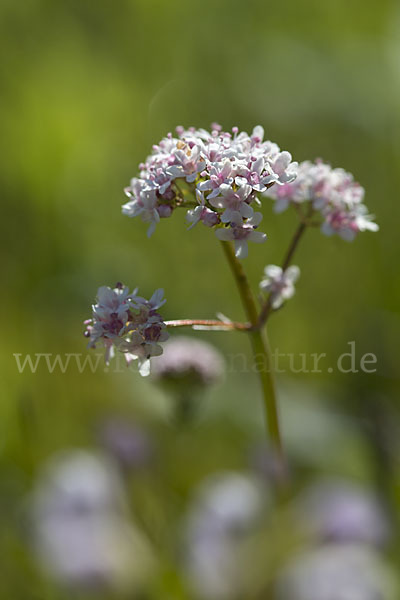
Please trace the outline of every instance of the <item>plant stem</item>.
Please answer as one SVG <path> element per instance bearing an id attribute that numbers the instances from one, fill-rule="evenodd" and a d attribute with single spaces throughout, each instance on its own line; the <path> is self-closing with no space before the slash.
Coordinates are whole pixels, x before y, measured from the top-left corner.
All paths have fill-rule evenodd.
<path id="1" fill-rule="evenodd" d="M 282 271 L 286 270 L 290 264 L 298 244 L 302 236 L 306 229 L 307 223 L 301 222 L 296 230 L 286 254 L 282 264 Z"/>
<path id="2" fill-rule="evenodd" d="M 236 282 L 241 299 L 248 319 L 252 327 L 249 331 L 253 353 L 254 364 L 259 375 L 263 393 L 263 402 L 271 444 L 281 467 L 284 463 L 283 449 L 280 431 L 275 384 L 272 369 L 272 361 L 270 348 L 266 330 L 258 329 L 258 309 L 247 278 L 242 265 L 240 261 L 236 258 L 232 244 L 229 242 L 221 242 L 226 257 Z M 257 368 L 260 359 L 262 361 L 261 368 Z"/>
<path id="3" fill-rule="evenodd" d="M 235 322 L 218 320 L 198 319 L 183 319 L 181 320 L 170 320 L 165 322 L 166 326 L 171 328 L 182 327 L 191 327 L 195 329 L 216 330 L 226 331 L 229 330 L 248 331 L 252 326 L 248 323 Z"/>

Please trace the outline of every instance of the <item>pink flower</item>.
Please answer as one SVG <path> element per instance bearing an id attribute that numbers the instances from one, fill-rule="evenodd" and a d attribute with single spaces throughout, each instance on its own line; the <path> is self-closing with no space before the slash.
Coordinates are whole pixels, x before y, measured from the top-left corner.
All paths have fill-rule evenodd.
<path id="1" fill-rule="evenodd" d="M 280 187 L 275 185 L 265 193 L 275 200 L 275 212 L 283 212 L 290 204 L 300 206 L 305 205 L 304 215 L 317 211 L 321 218 L 321 231 L 328 236 L 336 233 L 344 239 L 352 241 L 359 232 L 368 230 L 375 231 L 379 229 L 378 225 L 372 221 L 373 217 L 369 215 L 366 207 L 363 203 L 364 193 L 362 186 L 356 182 L 351 174 L 340 168 L 334 168 L 320 160 L 313 162 L 305 161 L 299 165 L 297 178 L 293 181 L 285 183 Z"/>
<path id="2" fill-rule="evenodd" d="M 242 221 L 230 224 L 230 228 L 220 228 L 216 230 L 216 236 L 222 241 L 234 241 L 235 253 L 238 258 L 245 258 L 248 254 L 248 241 L 252 241 L 257 243 L 261 243 L 265 241 L 267 237 L 265 233 L 255 231 L 262 219 L 261 213 L 257 212 L 244 222 Z"/>
<path id="3" fill-rule="evenodd" d="M 295 179 L 297 163 L 293 163 L 288 152 L 282 152 L 274 142 L 264 141 L 264 132 L 261 126 L 255 127 L 251 135 L 233 128 L 232 133 L 222 131 L 221 125 L 213 124 L 211 132 L 201 129 L 177 127 L 177 138 L 170 134 L 154 147 L 152 153 L 140 167 L 140 176 L 133 179 L 125 191 L 130 200 L 123 207 L 123 213 L 131 217 L 140 216 L 142 220 L 149 223 L 148 236 L 152 234 L 160 218 L 168 218 L 178 206 L 188 208 L 187 220 L 191 223 L 190 229 L 200 221 L 208 227 L 215 227 L 222 223 L 236 223 L 235 239 L 252 239 L 262 241 L 267 238 L 264 234 L 250 235 L 255 227 L 247 221 L 253 217 L 254 210 L 252 205 L 260 202 L 255 196 L 274 184 L 283 185 Z M 191 199 L 197 197 L 198 205 L 193 208 Z M 245 256 L 245 244 L 242 244 L 241 256 Z"/>
<path id="4" fill-rule="evenodd" d="M 135 359 L 138 359 L 140 374 L 145 375 L 149 374 L 150 357 L 162 354 L 161 342 L 165 341 L 169 337 L 164 323 L 161 316 L 156 310 L 166 302 L 163 298 L 163 290 L 157 290 L 149 300 L 137 296 L 137 289 L 129 294 L 129 289 L 121 284 L 117 284 L 114 289 L 104 286 L 98 289 L 97 302 L 92 308 L 92 318 L 85 321 L 86 328 L 85 336 L 89 338 L 88 348 L 95 348 L 97 343 L 101 341 L 105 348 L 105 361 L 107 365 L 117 350 L 124 353 L 127 363 Z"/>

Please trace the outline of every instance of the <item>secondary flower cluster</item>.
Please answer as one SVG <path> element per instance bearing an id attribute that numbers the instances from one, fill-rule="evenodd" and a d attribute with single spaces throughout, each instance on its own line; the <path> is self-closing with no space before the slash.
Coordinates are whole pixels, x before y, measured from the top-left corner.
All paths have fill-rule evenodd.
<path id="1" fill-rule="evenodd" d="M 264 270 L 264 277 L 260 283 L 260 287 L 262 291 L 270 293 L 270 298 L 272 309 L 279 309 L 285 301 L 293 296 L 295 292 L 295 287 L 294 285 L 300 275 L 300 270 L 298 266 L 294 265 L 290 266 L 284 271 L 278 265 L 267 265 Z"/>
<path id="2" fill-rule="evenodd" d="M 263 141 L 264 131 L 261 126 L 255 127 L 251 135 L 233 128 L 231 133 L 222 131 L 219 125 L 213 124 L 211 132 L 201 129 L 177 127 L 177 137 L 170 134 L 157 145 L 153 146 L 153 152 L 140 167 L 140 176 L 132 179 L 125 191 L 130 200 L 123 206 L 123 213 L 131 217 L 141 216 L 142 220 L 149 223 L 148 236 L 152 234 L 159 220 L 170 216 L 176 207 L 182 206 L 189 208 L 187 219 L 192 227 L 201 221 L 206 226 L 215 228 L 218 239 L 234 241 L 237 257 L 247 256 L 247 241 L 264 242 L 267 235 L 256 230 L 262 219 L 261 213 L 254 211 L 253 204 L 260 203 L 256 196 L 269 188 L 287 184 L 295 179 L 297 163 L 293 163 L 289 152 L 283 151 L 273 142 Z"/>
<path id="3" fill-rule="evenodd" d="M 169 336 L 162 318 L 157 311 L 165 302 L 162 289 L 157 289 L 149 301 L 137 295 L 137 288 L 131 294 L 128 288 L 121 283 L 117 283 L 115 289 L 105 286 L 99 288 L 97 294 L 97 303 L 92 306 L 92 318 L 85 321 L 86 328 L 85 336 L 89 338 L 88 348 L 94 348 L 100 339 L 105 347 L 105 360 L 107 364 L 114 355 L 115 349 L 124 353 L 128 365 L 134 358 L 138 360 L 140 373 L 148 376 L 150 368 L 150 357 L 162 354 L 163 350 L 159 343 L 165 341 Z"/>
<path id="4" fill-rule="evenodd" d="M 364 188 L 354 180 L 352 175 L 340 168 L 333 168 L 319 159 L 314 162 L 306 161 L 299 164 L 297 179 L 280 186 L 274 186 L 266 194 L 275 200 L 275 212 L 282 212 L 290 205 L 294 205 L 300 212 L 305 204 L 305 212 L 302 217 L 310 216 L 314 211 L 318 211 L 321 217 L 321 231 L 327 235 L 338 234 L 344 239 L 350 241 L 354 239 L 357 233 L 367 230 L 378 231 L 378 225 L 372 221 L 372 217 L 363 203 L 364 193 Z"/>

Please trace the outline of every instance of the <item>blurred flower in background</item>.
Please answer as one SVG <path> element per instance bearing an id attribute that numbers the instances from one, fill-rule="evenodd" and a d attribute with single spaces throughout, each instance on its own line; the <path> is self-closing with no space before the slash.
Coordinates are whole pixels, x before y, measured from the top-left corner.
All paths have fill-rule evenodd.
<path id="1" fill-rule="evenodd" d="M 33 540 L 39 561 L 49 576 L 67 587 L 98 589 L 137 589 L 149 576 L 153 563 L 152 551 L 147 540 L 129 516 L 122 486 L 118 474 L 112 464 L 100 455 L 80 450 L 71 450 L 51 459 L 37 480 L 32 499 Z"/>
<path id="2" fill-rule="evenodd" d="M 99 432 L 99 437 L 100 441 L 104 447 L 116 460 L 123 468 L 128 470 L 144 468 L 150 464 L 154 456 L 155 449 L 152 437 L 143 427 L 126 421 L 121 418 L 112 418 L 102 423 Z"/>
<path id="3" fill-rule="evenodd" d="M 176 417 L 184 419 L 190 418 L 195 413 L 199 399 L 199 395 L 222 378 L 225 367 L 224 359 L 221 353 L 210 343 L 197 339 L 184 336 L 174 336 L 164 346 L 164 352 L 162 356 L 152 359 L 152 371 L 154 379 L 169 390 L 175 399 L 176 407 Z"/>
<path id="4" fill-rule="evenodd" d="M 345 545 L 335 544 L 299 554 L 281 574 L 276 587 L 276 600 L 396 600 L 398 596 L 398 589 L 393 573 L 386 563 L 371 548 L 361 545 L 353 544 Z"/>
<path id="5" fill-rule="evenodd" d="M 207 599 L 226 599 L 242 597 L 246 567 L 246 563 L 242 556 L 242 546 L 254 532 L 260 522 L 264 510 L 269 506 L 270 500 L 268 491 L 257 479 L 244 474 L 233 472 L 226 472 L 215 475 L 204 481 L 190 509 L 186 520 L 184 550 L 184 566 L 189 585 L 196 597 Z"/>
<path id="6" fill-rule="evenodd" d="M 169 380 L 180 381 L 188 379 L 191 384 L 197 384 L 203 386 L 211 385 L 220 379 L 224 370 L 224 360 L 222 356 L 212 344 L 197 339 L 184 336 L 175 336 L 168 341 L 164 347 L 164 354 L 152 361 L 154 377 L 160 380 Z"/>
<path id="7" fill-rule="evenodd" d="M 298 517 L 303 526 L 317 538 L 321 541 L 336 542 L 358 542 L 380 547 L 388 541 L 390 533 L 388 518 L 377 497 L 369 490 L 357 485 L 353 482 L 339 479 L 325 479 L 317 482 L 304 492 L 297 502 Z"/>

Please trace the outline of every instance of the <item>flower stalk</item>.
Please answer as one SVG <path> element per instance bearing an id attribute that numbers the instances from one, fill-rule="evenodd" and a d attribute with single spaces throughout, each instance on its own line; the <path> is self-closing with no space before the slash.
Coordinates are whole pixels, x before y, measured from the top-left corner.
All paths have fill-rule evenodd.
<path id="1" fill-rule="evenodd" d="M 113 289 L 106 286 L 99 287 L 96 304 L 92 305 L 92 318 L 85 321 L 89 347 L 94 348 L 98 342 L 104 345 L 107 364 L 116 350 L 124 354 L 127 362 L 137 359 L 141 375 L 149 374 L 151 357 L 160 356 L 163 351 L 162 343 L 168 339 L 167 328 L 190 327 L 194 329 L 221 331 L 244 331 L 250 336 L 255 368 L 258 373 L 262 387 L 266 420 L 272 446 L 283 476 L 286 472 L 282 443 L 271 354 L 265 325 L 271 313 L 281 308 L 295 293 L 295 284 L 300 274 L 299 267 L 291 263 L 299 243 L 308 227 L 319 227 L 324 235 L 337 235 L 350 242 L 361 232 L 379 230 L 363 201 L 364 189 L 342 168 L 333 168 L 322 160 L 293 162 L 291 154 L 269 140 L 264 140 L 264 129 L 257 125 L 250 135 L 234 127 L 228 132 L 215 122 L 210 130 L 176 127 L 176 135 L 170 133 L 154 146 L 150 155 L 139 167 L 139 174 L 131 179 L 124 191 L 129 200 L 121 208 L 128 217 L 140 217 L 148 226 L 147 236 L 151 236 L 160 221 L 170 217 L 178 207 L 187 209 L 186 219 L 190 230 L 200 222 L 210 230 L 220 241 L 237 286 L 248 322 L 233 322 L 221 315 L 218 320 L 192 319 L 164 321 L 159 309 L 164 303 L 162 290 L 158 289 L 149 300 L 138 296 L 136 288 L 132 293 L 119 282 Z M 258 230 L 263 214 L 254 210 L 266 198 L 273 200 L 275 212 L 282 212 L 290 207 L 296 211 L 300 222 L 293 236 L 281 265 L 269 264 L 264 269 L 264 275 L 259 284 L 265 298 L 258 307 L 241 262 L 248 255 L 248 242 L 263 243 L 268 237 Z"/>
<path id="2" fill-rule="evenodd" d="M 226 321 L 219 320 L 199 319 L 182 319 L 180 320 L 173 320 L 165 321 L 166 328 L 191 327 L 194 329 L 210 330 L 219 331 L 217 330 L 226 331 L 232 330 L 243 331 L 249 331 L 252 327 L 250 323 L 246 323 Z"/>
<path id="3" fill-rule="evenodd" d="M 246 275 L 241 262 L 237 258 L 230 242 L 221 242 L 224 253 L 232 272 L 239 292 L 246 315 L 252 327 L 249 330 L 250 337 L 255 365 L 262 361 L 262 368 L 258 370 L 261 385 L 263 394 L 263 402 L 269 435 L 272 447 L 281 465 L 284 464 L 284 455 L 279 420 L 275 382 L 272 370 L 272 366 L 271 353 L 267 333 L 265 328 L 258 328 L 259 318 L 257 306 Z"/>

